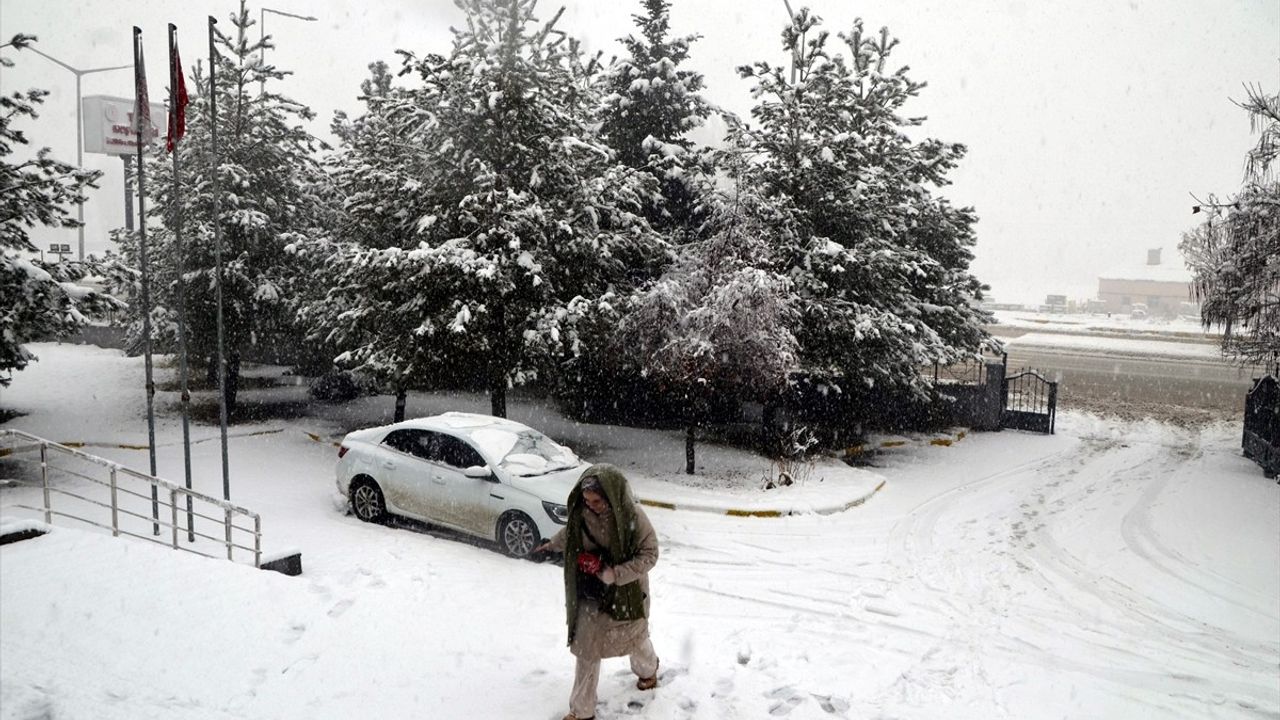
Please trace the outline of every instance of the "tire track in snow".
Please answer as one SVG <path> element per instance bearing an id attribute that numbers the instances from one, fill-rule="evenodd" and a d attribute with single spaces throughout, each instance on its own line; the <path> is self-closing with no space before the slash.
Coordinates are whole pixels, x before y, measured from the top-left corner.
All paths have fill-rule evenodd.
<path id="1" fill-rule="evenodd" d="M 911 566 L 898 568 L 904 581 L 918 583 L 926 591 L 941 595 L 975 587 L 977 598 L 965 597 L 968 610 L 951 616 L 958 621 L 952 640 L 956 647 L 983 647 L 982 636 L 1006 636 L 1004 618 L 1017 630 L 1018 623 L 1031 622 L 1049 636 L 1067 631 L 1074 641 L 1089 649 L 1085 657 L 1098 656 L 1114 660 L 1102 663 L 1063 658 L 1060 654 L 1038 649 L 1037 660 L 1046 667 L 1074 669 L 1106 680 L 1117 681 L 1161 692 L 1203 693 L 1206 680 L 1191 673 L 1123 669 L 1124 665 L 1152 665 L 1151 657 L 1166 659 L 1172 654 L 1180 666 L 1258 667 L 1268 648 L 1256 647 L 1262 655 L 1235 650 L 1240 643 L 1250 644 L 1248 638 L 1219 638 L 1207 632 L 1185 634 L 1177 626 L 1199 621 L 1157 603 L 1114 578 L 1093 572 L 1053 539 L 1049 517 L 1070 506 L 1067 502 L 1077 495 L 1123 495 L 1134 482 L 1099 482 L 1095 471 L 1135 452 L 1119 443 L 1087 439 L 1067 454 L 1060 453 L 977 479 L 940 494 L 913 508 L 895 528 L 895 542 Z M 982 514 L 959 524 L 962 538 L 973 538 L 964 527 L 1004 519 L 1012 532 L 1008 552 L 983 548 L 958 548 L 969 555 L 963 565 L 946 555 L 934 552 L 934 537 L 939 520 L 949 512 L 961 515 L 972 507 Z M 1179 461 L 1160 454 L 1160 448 L 1147 446 L 1138 459 L 1127 462 L 1119 474 L 1137 474 L 1138 485 L 1155 460 L 1160 468 Z M 1009 555 L 1021 573 L 1042 578 L 1043 583 L 1015 582 L 999 569 L 983 570 L 992 553 Z M 1227 678 L 1215 678 L 1216 690 L 1254 698 L 1268 698 L 1266 687 Z M 1103 620 L 1057 587 L 1062 583 L 1106 607 L 1118 620 Z M 1171 627 L 1189 646 L 1173 646 L 1147 637 L 1153 625 Z M 1069 632 L 1083 617 L 1106 626 L 1095 638 Z M 1047 498 L 1061 485 L 1068 489 L 1052 507 Z M 1014 656 L 1027 654 L 1017 646 L 1003 642 L 1001 649 Z M 993 582 L 1008 590 L 1004 594 L 983 592 Z M 1066 611 L 1039 607 L 1036 600 L 1047 600 Z M 975 656 L 954 661 L 981 663 L 982 657 Z M 1143 648 L 1136 654 L 1125 645 Z M 942 582 L 951 574 L 951 588 Z M 1022 598 L 1014 600 L 1015 586 Z"/>
<path id="2" fill-rule="evenodd" d="M 1160 495 L 1166 491 L 1174 480 L 1187 472 L 1187 463 L 1203 458 L 1202 439 L 1198 434 L 1194 450 L 1184 450 L 1178 454 L 1184 456 L 1166 472 L 1155 473 L 1147 487 L 1123 519 L 1121 527 L 1122 535 L 1128 547 L 1152 566 L 1180 582 L 1196 588 L 1219 601 L 1274 622 L 1277 617 L 1270 612 L 1275 608 L 1275 598 L 1250 597 L 1248 601 L 1239 599 L 1237 595 L 1250 591 L 1232 580 L 1199 565 L 1164 543 L 1154 528 L 1151 511 Z"/>
<path id="3" fill-rule="evenodd" d="M 1060 592 L 1057 596 L 1079 613 L 1074 619 L 1070 613 L 1035 613 L 1032 618 L 1048 636 L 1068 634 L 1092 648 L 1090 655 L 1131 657 L 1136 654 L 1142 664 L 1170 666 L 1173 659 L 1182 667 L 1211 671 L 1226 668 L 1257 667 L 1276 655 L 1274 650 L 1190 616 L 1115 576 L 1093 570 L 1056 540 L 1051 528 L 1043 524 L 1032 531 L 1033 540 L 1021 545 L 1030 566 L 1050 584 L 1057 578 L 1082 596 L 1092 598 L 1110 611 L 1117 619 L 1093 618 L 1108 631 L 1097 638 L 1084 637 L 1074 626 L 1080 615 L 1089 617 L 1090 608 Z M 1124 516 L 1129 518 L 1137 507 L 1149 514 L 1149 503 L 1163 486 L 1155 479 L 1166 478 L 1183 464 L 1180 445 L 1111 442 L 1097 444 L 1104 452 L 1091 456 L 1090 462 L 1108 466 L 1120 459 L 1121 467 L 1112 473 L 1110 481 L 1072 488 L 1063 499 L 1068 501 L 1081 494 L 1093 494 L 1100 486 L 1103 498 L 1111 497 L 1130 504 Z M 1115 663 L 1100 664 L 1071 659 L 1071 667 L 1107 679 L 1121 679 L 1130 684 L 1164 692 L 1206 692 L 1209 679 L 1192 672 L 1131 669 Z M 1250 698 L 1269 697 L 1267 687 L 1235 679 L 1234 674 L 1213 678 L 1214 692 L 1227 691 Z M 1041 487 L 1057 486 L 1069 478 L 1098 477 L 1098 472 L 1063 473 Z M 1049 654 L 1043 659 L 1053 667 L 1061 667 L 1065 660 L 1060 654 Z M 1164 633 L 1152 634 L 1152 627 L 1164 627 Z M 1066 508 L 1084 507 L 1067 501 Z M 1134 498 L 1134 488 L 1143 488 Z M 1119 530 L 1124 535 L 1124 519 Z M 1125 536 L 1126 547 L 1133 547 Z"/>
<path id="4" fill-rule="evenodd" d="M 1253 644 L 1249 638 L 1237 638 L 1238 642 L 1225 643 L 1212 637 L 1226 631 L 1169 605 L 1150 593 L 1140 592 L 1120 578 L 1094 571 L 1083 561 L 1060 544 L 1049 529 L 1042 528 L 1033 533 L 1039 547 L 1029 548 L 1029 555 L 1040 569 L 1053 571 L 1079 591 L 1092 596 L 1135 623 L 1136 628 L 1157 622 L 1175 633 L 1189 633 L 1189 637 L 1201 636 L 1210 641 L 1198 650 L 1229 653 L 1229 660 L 1242 659 L 1231 652 L 1233 646 Z M 1136 487 L 1142 488 L 1120 522 L 1120 533 L 1128 548 L 1159 571 L 1202 591 L 1217 596 L 1208 589 L 1153 563 L 1150 554 L 1134 546 L 1133 530 L 1126 534 L 1125 523 L 1137 513 L 1149 517 L 1150 503 L 1167 484 L 1167 478 L 1183 464 L 1182 458 L 1168 455 L 1169 450 L 1179 447 L 1144 443 L 1127 446 L 1123 444 L 1112 448 L 1127 455 L 1137 454 L 1137 458 L 1125 463 L 1116 474 L 1117 480 L 1104 484 L 1103 492 L 1122 495 Z"/>

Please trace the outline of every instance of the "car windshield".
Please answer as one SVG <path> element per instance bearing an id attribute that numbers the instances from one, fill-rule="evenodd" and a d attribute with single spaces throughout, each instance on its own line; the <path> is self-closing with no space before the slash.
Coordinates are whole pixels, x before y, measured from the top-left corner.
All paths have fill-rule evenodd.
<path id="1" fill-rule="evenodd" d="M 517 431 L 494 428 L 482 428 L 472 432 L 471 436 L 477 446 L 482 448 L 488 456 L 501 458 L 497 463 L 513 475 L 525 477 L 540 475 L 575 467 L 581 462 L 573 452 L 542 434 L 532 430 Z"/>

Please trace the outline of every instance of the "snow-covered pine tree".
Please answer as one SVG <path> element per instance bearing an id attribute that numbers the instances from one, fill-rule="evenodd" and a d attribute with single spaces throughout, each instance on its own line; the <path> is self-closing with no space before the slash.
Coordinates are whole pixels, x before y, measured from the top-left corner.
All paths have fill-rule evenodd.
<path id="1" fill-rule="evenodd" d="M 698 94 L 706 86 L 702 74 L 680 67 L 689 57 L 690 47 L 700 36 L 671 37 L 668 0 L 643 0 L 644 13 L 632 15 L 640 33 L 622 39 L 628 55 L 613 62 L 601 79 L 604 94 L 601 112 L 601 135 L 625 165 L 650 172 L 656 177 L 661 194 L 645 204 L 644 213 L 650 224 L 676 242 L 696 235 L 710 211 L 704 204 L 710 193 L 710 166 L 686 135 L 710 115 L 714 108 Z"/>
<path id="2" fill-rule="evenodd" d="M 931 139 L 915 142 L 905 132 L 924 121 L 899 114 L 905 103 L 925 86 L 909 79 L 906 67 L 888 71 L 889 56 L 897 42 L 884 30 L 869 38 L 858 19 L 849 33 L 840 35 L 849 57 L 827 51 L 829 36 L 816 16 L 803 8 L 783 33 L 783 44 L 793 60 L 790 67 L 761 62 L 739 68 L 741 76 L 755 80 L 753 117 L 760 126 L 731 125 L 731 146 L 751 159 L 737 164 L 740 180 L 792 205 L 799 228 L 794 245 L 778 249 L 802 303 L 796 333 L 807 375 L 845 389 L 898 388 L 921 394 L 929 384 L 918 368 L 974 357 L 990 339 L 982 326 L 988 317 L 976 307 L 985 287 L 969 273 L 976 217 L 970 208 L 956 209 L 935 192 L 949 183 L 946 176 L 964 154 L 964 147 Z"/>
<path id="3" fill-rule="evenodd" d="M 695 473 L 695 430 L 704 421 L 715 398 L 768 400 L 785 387 L 798 366 L 798 344 L 792 332 L 797 304 L 790 279 L 780 271 L 775 257 L 776 247 L 790 244 L 785 214 L 750 188 L 739 187 L 733 195 L 717 203 L 718 216 L 711 220 L 717 231 L 705 240 L 685 245 L 679 259 L 661 278 L 632 295 L 624 308 L 611 349 L 643 376 L 648 377 L 667 394 L 681 397 L 686 429 L 686 473 Z"/>
<path id="4" fill-rule="evenodd" d="M 1193 288 L 1201 304 L 1201 318 L 1206 327 L 1223 327 L 1222 351 L 1240 364 L 1264 366 L 1273 372 L 1280 372 L 1280 179 L 1273 164 L 1280 155 L 1280 94 L 1268 95 L 1259 87 L 1248 87 L 1246 102 L 1240 104 L 1250 115 L 1260 139 L 1247 155 L 1245 184 L 1232 203 L 1208 202 L 1201 206 L 1208 212 L 1205 222 L 1183 236 L 1180 248 L 1194 274 Z"/>
<path id="5" fill-rule="evenodd" d="M 21 370 L 36 358 L 24 345 L 31 342 L 59 337 L 75 331 L 91 316 L 122 306 L 112 298 L 77 284 L 86 275 L 86 265 L 75 262 L 46 262 L 36 257 L 37 250 L 28 233 L 37 226 L 73 228 L 79 225 L 70 208 L 86 201 L 85 190 L 92 187 L 101 173 L 82 169 L 54 159 L 46 146 L 27 159 L 14 158 L 16 148 L 30 143 L 24 132 L 15 125 L 16 121 L 37 118 L 36 106 L 43 102 L 48 91 L 33 89 L 0 97 L 0 374 L 0 386 L 8 386 L 13 371 Z M 36 40 L 35 36 L 18 34 L 0 47 L 22 50 Z M 0 56 L 0 66 L 11 67 L 15 61 Z"/>
<path id="6" fill-rule="evenodd" d="M 403 420 L 408 389 L 431 387 L 417 360 L 423 345 L 415 331 L 421 319 L 404 307 L 416 297 L 418 290 L 400 276 L 417 271 L 405 265 L 408 256 L 400 250 L 416 248 L 419 242 L 419 221 L 425 214 L 416 204 L 422 185 L 416 165 L 419 149 L 406 143 L 390 111 L 413 105 L 405 89 L 396 85 L 386 62 L 379 61 L 369 64 L 370 77 L 362 82 L 360 99 L 365 103 L 365 113 L 353 119 L 338 111 L 331 126 L 341 145 L 326 163 L 342 208 L 331 236 L 290 247 L 296 255 L 324 264 L 299 316 L 309 328 L 313 343 L 334 349 L 330 356 L 338 366 L 358 371 L 395 395 L 395 421 Z"/>
<path id="7" fill-rule="evenodd" d="M 260 61 L 265 42 L 251 37 L 252 18 L 243 0 L 231 17 L 232 33 L 217 35 L 216 100 L 223 280 L 223 311 L 228 368 L 227 407 L 235 411 L 239 362 L 247 347 L 265 342 L 275 347 L 296 347 L 301 336 L 291 299 L 313 283 L 314 266 L 286 253 L 285 247 L 329 232 L 334 194 L 314 155 L 322 145 L 301 124 L 314 116 L 309 109 L 273 90 L 289 73 Z M 217 337 L 216 332 L 214 202 L 209 113 L 209 75 L 196 63 L 189 87 L 194 89 L 188 106 L 186 135 L 178 145 L 181 187 L 175 196 L 171 156 L 162 152 L 147 160 L 149 258 L 151 262 L 154 343 L 158 349 L 175 349 L 180 265 L 185 272 L 187 339 L 191 359 L 205 362 L 211 380 L 216 378 Z M 137 239 L 124 234 L 119 256 L 128 268 L 137 269 Z M 174 202 L 180 201 L 184 252 L 176 251 Z M 132 337 L 141 333 L 140 309 L 133 308 Z"/>
<path id="8" fill-rule="evenodd" d="M 388 144 L 411 149 L 388 179 L 375 170 L 348 188 L 347 206 L 359 206 L 353 191 L 394 208 L 392 225 L 406 232 L 390 247 L 357 243 L 343 279 L 341 327 L 330 335 L 344 341 L 344 362 L 377 373 L 397 372 L 419 384 L 468 384 L 489 390 L 493 415 L 505 416 L 507 387 L 533 379 L 541 367 L 576 349 L 575 321 L 591 301 L 611 289 L 625 290 L 654 275 L 667 256 L 666 245 L 637 213 L 654 186 L 649 176 L 618 164 L 591 127 L 591 114 L 597 103 L 578 46 L 549 23 L 540 26 L 534 16 L 535 0 L 457 0 L 467 17 L 448 56 L 404 54 L 403 74 L 413 74 L 421 84 L 402 93 L 390 92 L 380 111 L 390 124 Z"/>

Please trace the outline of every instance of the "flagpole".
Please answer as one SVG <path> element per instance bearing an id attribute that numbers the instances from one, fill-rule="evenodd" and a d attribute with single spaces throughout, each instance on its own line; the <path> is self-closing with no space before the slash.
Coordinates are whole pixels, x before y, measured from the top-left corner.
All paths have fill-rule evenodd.
<path id="1" fill-rule="evenodd" d="M 220 223 L 220 193 L 218 179 L 219 167 L 217 136 L 216 89 L 216 72 L 215 27 L 217 20 L 212 16 L 208 16 L 208 34 L 210 67 L 209 86 L 210 141 L 211 151 L 211 177 L 213 200 L 213 220 L 216 266 L 217 341 L 218 347 L 218 377 L 223 488 L 224 499 L 230 501 L 228 452 L 227 447 L 227 428 L 226 371 L 224 330 L 222 245 Z"/>
<path id="2" fill-rule="evenodd" d="M 145 379 L 150 473 L 153 478 L 157 474 L 153 401 L 155 390 L 152 373 L 152 359 L 149 278 L 146 231 L 144 149 L 149 139 L 150 126 L 144 62 L 141 46 L 141 29 L 134 25 L 135 109 L 135 125 L 137 130 L 139 258 L 141 269 L 141 291 L 143 322 Z M 158 493 L 157 486 L 152 483 L 151 490 L 154 535 L 160 535 Z"/>
<path id="3" fill-rule="evenodd" d="M 171 22 L 168 26 L 170 80 L 169 99 L 169 130 L 167 146 L 172 154 L 173 183 L 171 197 L 173 212 L 173 223 L 178 272 L 177 276 L 178 292 L 178 334 L 184 469 L 185 487 L 192 490 L 191 454 L 190 450 L 188 364 L 185 323 L 186 298 L 185 277 L 185 251 L 183 246 L 181 192 L 178 144 L 180 140 L 179 118 L 185 111 L 185 97 L 180 98 L 179 91 L 182 84 L 181 70 L 176 41 L 177 27 Z M 194 528 L 193 499 L 188 492 L 186 499 L 188 542 L 195 542 Z"/>

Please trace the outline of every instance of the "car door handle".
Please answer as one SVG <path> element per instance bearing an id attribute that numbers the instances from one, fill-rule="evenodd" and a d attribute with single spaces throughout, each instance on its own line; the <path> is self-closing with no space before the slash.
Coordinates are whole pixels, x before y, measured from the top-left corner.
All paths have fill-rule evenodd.
<path id="1" fill-rule="evenodd" d="M 395 463 L 389 460 L 384 460 L 382 464 L 385 467 L 389 469 L 393 469 L 396 467 Z"/>
<path id="2" fill-rule="evenodd" d="M 432 475 L 432 481 L 438 484 L 445 485 L 446 481 L 444 477 L 437 475 Z"/>

